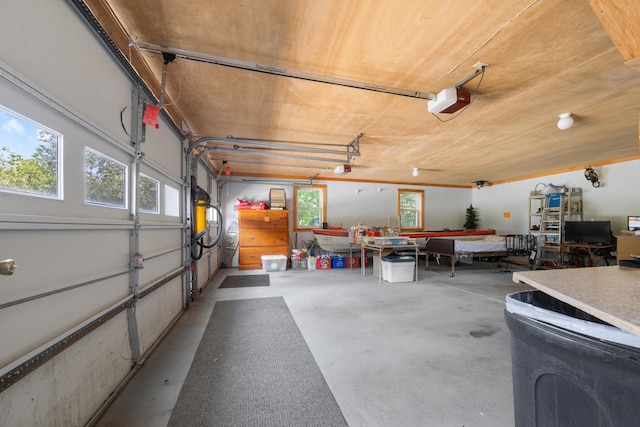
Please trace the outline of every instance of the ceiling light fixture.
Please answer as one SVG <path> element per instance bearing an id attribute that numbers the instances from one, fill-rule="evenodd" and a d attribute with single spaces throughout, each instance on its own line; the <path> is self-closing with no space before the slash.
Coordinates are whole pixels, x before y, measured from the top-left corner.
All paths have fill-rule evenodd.
<path id="1" fill-rule="evenodd" d="M 485 184 L 489 183 L 488 182 L 488 181 L 483 180 L 479 180 L 474 182 L 476 185 L 478 189 L 483 188 Z"/>
<path id="2" fill-rule="evenodd" d="M 412 174 L 415 178 L 416 177 L 419 175 L 419 169 L 417 168 L 413 168 Z"/>
<path id="3" fill-rule="evenodd" d="M 567 113 L 563 113 L 559 115 L 559 119 L 557 123 L 557 127 L 561 130 L 566 130 L 572 127 L 574 123 L 574 120 L 571 112 Z"/>

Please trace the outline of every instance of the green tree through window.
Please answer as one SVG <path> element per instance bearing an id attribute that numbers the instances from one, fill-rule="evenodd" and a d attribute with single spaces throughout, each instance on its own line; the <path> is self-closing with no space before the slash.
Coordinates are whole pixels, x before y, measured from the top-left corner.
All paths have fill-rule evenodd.
<path id="1" fill-rule="evenodd" d="M 140 211 L 150 213 L 158 213 L 159 211 L 158 201 L 159 189 L 159 182 L 156 180 L 141 174 L 140 176 L 138 189 L 139 193 L 138 197 L 139 201 Z"/>
<path id="2" fill-rule="evenodd" d="M 315 185 L 311 187 L 294 187 L 294 203 L 295 229 L 308 229 L 321 227 L 326 217 L 326 186 L 322 185 Z"/>
<path id="3" fill-rule="evenodd" d="M 400 218 L 400 225 L 401 229 L 407 229 L 422 230 L 423 226 L 423 190 L 416 190 L 398 189 L 399 199 L 398 214 Z"/>
<path id="4" fill-rule="evenodd" d="M 23 193 L 57 198 L 61 198 L 60 177 L 59 171 L 60 167 L 59 154 L 61 145 L 62 135 L 50 130 L 45 130 L 41 126 L 7 110 L 0 108 L 0 188 Z"/>
<path id="5" fill-rule="evenodd" d="M 126 175 L 127 167 L 123 164 L 91 149 L 85 147 L 85 199 L 86 203 L 125 208 L 126 206 Z"/>

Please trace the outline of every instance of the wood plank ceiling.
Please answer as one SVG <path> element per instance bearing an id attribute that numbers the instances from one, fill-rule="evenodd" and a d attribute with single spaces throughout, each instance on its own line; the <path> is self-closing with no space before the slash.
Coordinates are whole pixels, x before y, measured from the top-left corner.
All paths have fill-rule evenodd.
<path id="1" fill-rule="evenodd" d="M 227 165 L 233 175 L 338 179 L 468 187 L 478 179 L 498 183 L 639 157 L 638 135 L 640 92 L 640 71 L 630 68 L 600 21 L 597 12 L 589 0 L 393 0 L 287 0 L 85 0 L 89 7 L 122 51 L 159 97 L 164 56 L 141 47 L 160 46 L 188 53 L 167 64 L 165 105 L 179 127 L 187 126 L 190 140 L 209 136 L 207 160 L 217 172 Z M 399 88 L 430 95 L 456 84 L 473 72 L 476 62 L 490 63 L 485 72 L 462 85 L 477 96 L 469 107 L 457 113 L 433 115 L 427 111 L 427 98 L 404 96 L 246 70 L 191 59 L 216 57 L 314 76 L 345 79 L 373 86 Z M 263 156 L 277 140 L 306 148 L 344 151 L 359 133 L 359 154 L 351 158 L 352 173 L 340 177 L 333 172 L 339 161 L 323 162 L 295 158 Z M 255 149 L 214 140 L 229 137 L 267 143 Z M 563 131 L 557 128 L 558 115 L 573 112 L 575 126 Z M 277 151 L 284 154 L 324 157 L 317 153 Z M 421 168 L 418 177 L 412 176 L 412 168 Z"/>

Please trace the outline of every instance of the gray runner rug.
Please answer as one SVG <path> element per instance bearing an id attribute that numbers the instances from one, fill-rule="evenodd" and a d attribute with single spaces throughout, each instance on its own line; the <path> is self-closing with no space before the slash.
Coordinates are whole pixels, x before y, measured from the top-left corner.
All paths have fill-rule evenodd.
<path id="1" fill-rule="evenodd" d="M 258 427 L 277 426 L 348 426 L 338 405 L 282 297 L 274 297 L 216 302 L 212 315 L 180 393 L 168 426 L 254 426 Z"/>
<path id="2" fill-rule="evenodd" d="M 270 286 L 270 278 L 269 274 L 252 274 L 250 275 L 231 275 L 226 277 L 220 285 L 219 288 L 232 288 L 243 287 L 266 286 Z"/>

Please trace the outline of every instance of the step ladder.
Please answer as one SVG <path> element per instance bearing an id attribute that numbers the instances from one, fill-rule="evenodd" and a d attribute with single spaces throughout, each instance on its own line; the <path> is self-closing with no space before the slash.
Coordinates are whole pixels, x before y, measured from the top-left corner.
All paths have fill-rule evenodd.
<path id="1" fill-rule="evenodd" d="M 562 214 L 562 202 L 557 206 L 550 206 L 549 198 L 545 198 L 541 219 L 538 237 L 536 254 L 533 268 L 557 268 L 561 267 L 562 253 L 562 225 L 563 221 Z"/>

